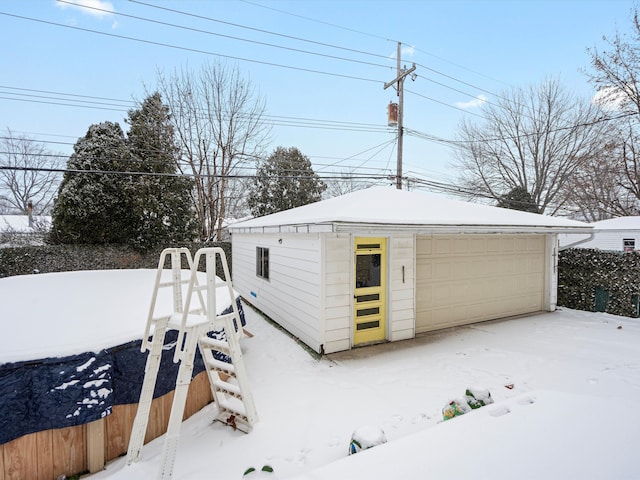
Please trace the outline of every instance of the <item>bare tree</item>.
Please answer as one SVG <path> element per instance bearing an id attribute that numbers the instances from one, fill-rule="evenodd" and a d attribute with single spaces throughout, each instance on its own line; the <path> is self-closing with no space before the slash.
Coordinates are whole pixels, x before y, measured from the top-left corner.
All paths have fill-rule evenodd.
<path id="1" fill-rule="evenodd" d="M 617 179 L 614 191 L 617 195 L 613 198 L 601 197 L 602 203 L 609 204 L 611 216 L 636 215 L 640 212 L 640 62 L 640 21 L 637 6 L 631 10 L 631 30 L 629 34 L 616 33 L 612 38 L 603 37 L 609 48 L 601 51 L 594 47 L 590 50 L 592 70 L 586 72 L 590 80 L 598 89 L 597 101 L 610 112 L 610 117 L 615 120 L 616 134 L 614 141 L 616 145 L 612 161 L 617 171 Z"/>
<path id="2" fill-rule="evenodd" d="M 0 137 L 0 207 L 14 212 L 29 213 L 29 204 L 33 205 L 33 215 L 40 215 L 49 211 L 60 180 L 60 174 L 52 170 L 58 168 L 61 163 L 59 156 L 46 149 L 44 145 L 26 136 L 14 134 L 8 127 L 4 135 Z"/>
<path id="3" fill-rule="evenodd" d="M 608 49 L 601 51 L 594 47 L 590 51 L 592 70 L 586 72 L 589 79 L 598 89 L 600 101 L 628 113 L 640 114 L 640 21 L 637 6 L 631 10 L 631 30 L 629 34 L 621 34 L 617 31 L 612 38 L 604 36 L 604 41 L 608 44 Z"/>
<path id="4" fill-rule="evenodd" d="M 540 85 L 524 89 L 513 89 L 484 106 L 484 122 L 477 124 L 464 120 L 460 124 L 455 167 L 459 169 L 458 185 L 468 198 L 489 198 L 497 201 L 516 187 L 529 193 L 541 213 L 554 214 L 567 205 L 571 197 L 567 182 L 584 163 L 600 156 L 607 136 L 607 123 L 599 121 L 601 113 L 598 107 L 586 101 L 582 101 L 563 89 L 558 80 L 548 79 Z"/>
<path id="5" fill-rule="evenodd" d="M 168 75 L 158 72 L 158 89 L 169 107 L 181 150 L 181 160 L 178 165 L 181 172 L 194 177 L 193 201 L 200 224 L 200 234 L 203 239 L 220 238 L 224 221 L 233 199 L 239 196 L 238 186 L 232 177 L 257 160 L 263 152 L 263 147 L 268 139 L 269 131 L 264 122 L 265 103 L 249 81 L 242 78 L 238 68 L 217 64 L 205 64 L 197 74 L 185 67 Z"/>
<path id="6" fill-rule="evenodd" d="M 632 192 L 624 187 L 625 181 L 625 162 L 621 160 L 626 156 L 624 145 L 622 151 L 615 142 L 611 142 L 606 148 L 602 156 L 597 158 L 592 158 L 584 163 L 571 177 L 568 185 L 571 192 L 570 207 L 576 217 L 589 222 L 593 222 L 619 216 L 638 215 L 638 200 Z"/>
<path id="7" fill-rule="evenodd" d="M 373 186 L 373 182 L 368 180 L 364 180 L 360 178 L 354 178 L 355 173 L 353 169 L 348 169 L 337 175 L 337 178 L 325 181 L 327 188 L 323 195 L 324 198 L 330 198 L 343 195 Z"/>

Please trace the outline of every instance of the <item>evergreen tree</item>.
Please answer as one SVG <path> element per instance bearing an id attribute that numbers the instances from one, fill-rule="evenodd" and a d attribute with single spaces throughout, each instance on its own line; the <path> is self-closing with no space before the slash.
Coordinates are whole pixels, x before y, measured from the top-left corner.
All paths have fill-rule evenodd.
<path id="1" fill-rule="evenodd" d="M 193 185 L 190 180 L 177 174 L 177 160 L 180 152 L 176 145 L 168 109 L 162 102 L 160 95 L 156 93 L 144 100 L 139 109 L 129 111 L 127 122 L 131 127 L 127 138 L 118 123 L 106 122 L 91 126 L 85 136 L 79 139 L 69 160 L 52 213 L 52 240 L 60 243 L 127 244 L 143 250 L 162 244 L 169 245 L 173 243 L 193 240 L 196 226 L 190 194 Z"/>
<path id="2" fill-rule="evenodd" d="M 52 240 L 62 243 L 87 243 L 91 244 L 124 243 L 130 238 L 135 230 L 135 220 L 133 204 L 133 183 L 130 175 L 103 172 L 119 172 L 128 171 L 130 166 L 130 155 L 123 132 L 118 123 L 104 122 L 99 124 L 90 126 L 85 136 L 80 138 L 74 146 L 74 152 L 70 157 L 67 164 L 68 171 L 64 174 L 52 212 Z"/>
<path id="3" fill-rule="evenodd" d="M 179 157 L 179 149 L 175 142 L 174 129 L 171 123 L 169 108 L 163 103 L 159 93 L 154 93 L 145 99 L 139 109 L 129 111 L 127 122 L 130 126 L 127 141 L 132 161 L 132 170 L 153 175 L 141 175 L 134 178 L 135 194 L 133 201 L 136 220 L 136 231 L 132 242 L 139 247 L 145 248 L 160 244 L 166 245 L 187 240 L 191 240 L 195 237 L 197 224 L 192 207 L 191 191 L 194 185 L 191 179 L 177 175 L 177 161 Z"/>
<path id="4" fill-rule="evenodd" d="M 498 207 L 517 210 L 535 213 L 540 213 L 540 209 L 535 202 L 531 194 L 523 187 L 515 187 L 508 193 L 499 198 L 497 204 Z"/>
<path id="5" fill-rule="evenodd" d="M 327 187 L 319 178 L 312 168 L 310 160 L 294 147 L 289 148 L 279 147 L 259 166 L 248 201 L 249 208 L 254 216 L 262 216 L 315 202 L 321 200 L 322 193 Z"/>

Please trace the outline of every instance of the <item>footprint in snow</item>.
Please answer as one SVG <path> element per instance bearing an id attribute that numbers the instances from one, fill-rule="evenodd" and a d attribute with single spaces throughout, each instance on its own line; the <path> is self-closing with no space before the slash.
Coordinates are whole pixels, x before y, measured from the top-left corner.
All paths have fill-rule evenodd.
<path id="1" fill-rule="evenodd" d="M 510 409 L 508 407 L 504 406 L 499 406 L 492 408 L 488 413 L 493 417 L 499 417 L 507 414 L 510 413 Z"/>

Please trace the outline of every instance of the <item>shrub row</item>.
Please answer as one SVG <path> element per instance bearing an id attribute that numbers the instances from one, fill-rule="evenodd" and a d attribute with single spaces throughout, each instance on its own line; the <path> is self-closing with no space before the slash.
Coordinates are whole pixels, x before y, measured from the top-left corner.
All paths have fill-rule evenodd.
<path id="1" fill-rule="evenodd" d="M 574 309 L 588 311 L 599 311 L 629 317 L 639 317 L 638 306 L 640 291 L 640 252 L 618 252 L 576 248 L 561 251 L 558 260 L 558 305 Z"/>
<path id="2" fill-rule="evenodd" d="M 28 274 L 88 270 L 131 269 L 147 268 L 156 269 L 162 248 L 155 249 L 144 253 L 129 247 L 118 245 L 45 245 L 2 248 L 0 250 L 0 278 L 4 277 Z M 222 247 L 225 253 L 231 270 L 231 242 L 210 243 L 196 243 L 175 245 L 189 248 L 193 256 L 199 248 L 217 246 Z"/>

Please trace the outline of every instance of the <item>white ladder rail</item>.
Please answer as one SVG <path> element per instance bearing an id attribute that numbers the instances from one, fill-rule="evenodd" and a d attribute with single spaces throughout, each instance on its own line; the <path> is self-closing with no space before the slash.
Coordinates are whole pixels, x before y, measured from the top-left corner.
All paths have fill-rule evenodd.
<path id="1" fill-rule="evenodd" d="M 216 420 L 239 429 L 247 433 L 251 431 L 252 427 L 258 420 L 253 397 L 248 387 L 247 376 L 245 369 L 238 337 L 236 334 L 237 328 L 233 321 L 239 322 L 240 318 L 232 312 L 223 317 L 226 341 L 209 338 L 205 335 L 200 337 L 198 343 L 203 358 L 210 383 L 212 395 L 218 407 L 218 413 Z M 216 351 L 227 355 L 234 360 L 232 365 L 216 359 L 213 353 Z M 228 379 L 235 379 L 236 383 L 231 383 Z"/>
<path id="2" fill-rule="evenodd" d="M 176 386 L 174 393 L 161 461 L 160 474 L 160 479 L 171 479 L 177 451 L 179 445 L 181 425 L 182 424 L 188 391 L 194 366 L 195 352 L 197 345 L 197 341 L 199 326 L 194 326 L 189 328 L 189 333 L 186 337 L 185 354 L 180 359 L 180 365 L 176 380 Z"/>
<path id="3" fill-rule="evenodd" d="M 180 436 L 180 430 L 193 369 L 196 349 L 200 347 L 214 400 L 219 410 L 218 420 L 248 433 L 258 419 L 243 364 L 239 340 L 244 332 L 234 294 L 224 251 L 218 247 L 200 249 L 192 260 L 188 249 L 167 249 L 161 254 L 147 326 L 142 351 L 150 349 L 140 401 L 134 422 L 128 453 L 128 464 L 139 459 L 145 435 L 159 367 L 166 329 L 178 329 L 173 361 L 180 363 L 161 463 L 160 478 L 171 479 Z M 174 314 L 162 317 L 154 317 L 158 288 L 173 286 Z M 227 285 L 232 313 L 217 315 L 217 288 Z M 166 256 L 171 254 L 172 266 L 172 283 L 160 283 L 161 275 Z M 184 303 L 181 290 L 186 282 L 182 278 L 181 263 L 182 255 L 186 255 L 190 268 L 190 273 Z M 203 255 L 205 256 L 206 273 L 206 284 L 200 285 L 198 279 L 198 266 Z M 210 339 L 207 332 L 224 329 L 226 341 Z M 231 358 L 232 364 L 215 360 L 212 351 L 219 351 Z M 219 255 L 225 280 L 216 276 L 216 260 Z M 191 308 L 193 292 L 198 295 L 199 308 Z M 152 323 L 155 327 L 152 342 L 148 340 Z M 231 375 L 224 378 L 218 372 L 229 371 Z M 238 384 L 226 382 L 232 375 Z M 230 405 L 227 395 L 234 401 Z"/>
<path id="4" fill-rule="evenodd" d="M 169 248 L 162 251 L 159 259 L 158 266 L 155 278 L 153 292 L 147 319 L 144 336 L 142 340 L 141 351 L 143 352 L 150 349 L 150 343 L 149 338 L 151 334 L 151 326 L 155 323 L 154 317 L 158 294 L 161 288 L 172 287 L 173 291 L 173 312 L 182 312 L 183 308 L 182 291 L 182 285 L 186 284 L 189 280 L 182 280 L 182 273 L 181 262 L 183 254 L 186 257 L 190 271 L 192 268 L 192 260 L 190 252 L 187 248 Z M 171 262 L 172 279 L 171 282 L 162 282 L 162 277 L 167 256 L 170 256 Z"/>
<path id="5" fill-rule="evenodd" d="M 141 352 L 149 351 L 145 368 L 145 373 L 136 415 L 133 424 L 127 454 L 127 462 L 130 464 L 139 460 L 144 442 L 159 368 L 161 361 L 162 350 L 170 316 L 166 315 L 159 317 L 155 316 L 158 294 L 161 288 L 172 287 L 173 292 L 173 310 L 179 312 L 183 311 L 182 298 L 182 286 L 185 282 L 183 281 L 181 263 L 184 255 L 191 270 L 192 263 L 190 251 L 185 248 L 170 248 L 162 251 L 159 260 L 154 283 L 154 287 L 144 334 L 141 345 Z M 170 257 L 172 281 L 163 283 L 162 276 L 166 269 L 164 267 L 168 256 Z M 153 343 L 149 340 L 152 326 L 154 327 L 153 336 Z"/>

